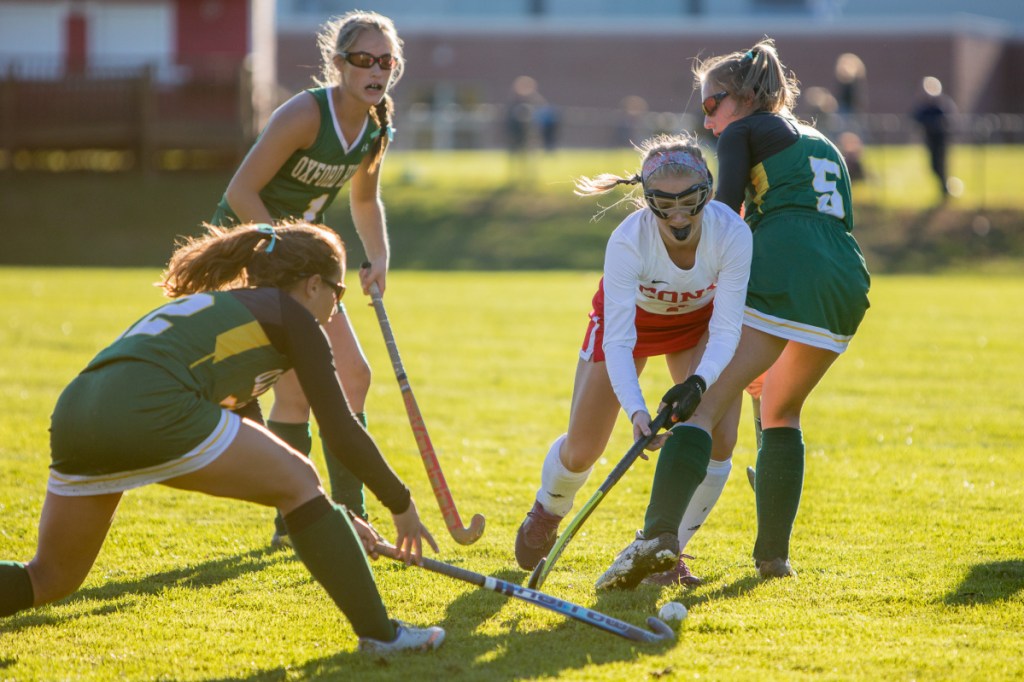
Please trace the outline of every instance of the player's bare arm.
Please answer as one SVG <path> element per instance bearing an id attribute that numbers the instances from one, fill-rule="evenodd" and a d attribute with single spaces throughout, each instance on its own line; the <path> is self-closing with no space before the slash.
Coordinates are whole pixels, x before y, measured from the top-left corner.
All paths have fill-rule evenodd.
<path id="1" fill-rule="evenodd" d="M 365 250 L 370 267 L 360 269 L 359 275 L 364 294 L 368 295 L 370 284 L 375 281 L 383 295 L 385 288 L 385 283 L 390 254 L 384 208 L 380 193 L 379 176 L 381 164 L 372 172 L 368 169 L 372 160 L 368 157 L 363 159 L 357 171 L 350 181 L 350 206 L 354 225 Z"/>
<path id="2" fill-rule="evenodd" d="M 308 148 L 315 141 L 320 122 L 319 110 L 313 97 L 304 92 L 296 95 L 275 111 L 258 141 L 254 145 L 232 178 L 225 193 L 229 204 L 238 217 L 245 222 L 273 222 L 273 218 L 258 194 L 272 179 L 276 173 L 296 150 Z"/>

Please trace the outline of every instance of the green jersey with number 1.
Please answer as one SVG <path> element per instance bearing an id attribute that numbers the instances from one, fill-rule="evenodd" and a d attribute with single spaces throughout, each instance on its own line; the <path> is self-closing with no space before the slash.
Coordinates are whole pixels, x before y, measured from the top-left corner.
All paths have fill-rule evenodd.
<path id="1" fill-rule="evenodd" d="M 276 173 L 269 183 L 259 191 L 260 198 L 275 220 L 294 218 L 322 224 L 327 207 L 332 203 L 341 188 L 355 173 L 379 133 L 379 128 L 369 115 L 363 129 L 351 146 L 346 144 L 337 123 L 330 88 L 316 88 L 305 91 L 314 97 L 320 110 L 320 127 L 315 141 L 310 148 L 296 150 Z M 211 222 L 220 225 L 233 224 L 241 222 L 229 205 L 225 194 Z"/>

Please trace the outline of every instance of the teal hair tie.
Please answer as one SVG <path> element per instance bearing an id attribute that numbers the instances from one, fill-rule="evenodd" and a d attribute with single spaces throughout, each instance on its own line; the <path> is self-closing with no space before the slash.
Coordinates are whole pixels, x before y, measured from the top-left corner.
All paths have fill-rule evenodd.
<path id="1" fill-rule="evenodd" d="M 389 125 L 375 131 L 370 135 L 371 139 L 375 139 L 381 136 L 382 132 L 386 136 L 389 142 L 393 142 L 395 129 Z"/>
<path id="2" fill-rule="evenodd" d="M 753 51 L 749 50 L 744 54 L 743 60 L 748 61 L 753 61 L 754 57 Z"/>
<path id="3" fill-rule="evenodd" d="M 274 227 L 265 223 L 257 224 L 256 231 L 263 235 L 269 236 L 270 242 L 265 250 L 266 254 L 272 252 L 277 242 L 277 234 Z"/>

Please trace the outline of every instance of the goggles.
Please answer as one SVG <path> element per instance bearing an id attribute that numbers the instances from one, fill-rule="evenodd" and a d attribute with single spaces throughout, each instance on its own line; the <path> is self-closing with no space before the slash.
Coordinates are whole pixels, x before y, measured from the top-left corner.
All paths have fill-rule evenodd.
<path id="1" fill-rule="evenodd" d="M 392 54 L 388 53 L 376 56 L 364 51 L 354 52 L 341 51 L 337 53 L 340 56 L 348 63 L 358 68 L 366 69 L 370 69 L 374 64 L 378 64 L 382 70 L 391 70 L 397 65 L 397 60 Z"/>
<path id="2" fill-rule="evenodd" d="M 658 190 L 644 189 L 644 197 L 649 208 L 658 218 L 667 219 L 674 213 L 681 212 L 688 216 L 695 216 L 701 212 L 711 197 L 711 182 L 701 182 L 679 193 L 669 193 Z"/>

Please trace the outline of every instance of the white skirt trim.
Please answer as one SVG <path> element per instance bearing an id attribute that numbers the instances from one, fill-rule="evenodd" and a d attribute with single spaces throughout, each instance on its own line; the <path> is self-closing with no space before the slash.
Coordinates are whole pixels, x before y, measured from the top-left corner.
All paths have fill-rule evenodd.
<path id="1" fill-rule="evenodd" d="M 846 350 L 853 335 L 840 335 L 826 329 L 773 316 L 754 309 L 748 306 L 745 310 L 743 324 L 750 327 L 774 336 L 841 354 Z"/>
<path id="2" fill-rule="evenodd" d="M 51 493 L 63 496 L 87 496 L 122 492 L 134 488 L 163 481 L 197 471 L 217 459 L 233 441 L 239 431 L 241 419 L 238 415 L 227 410 L 222 410 L 221 420 L 211 434 L 200 444 L 180 457 L 157 465 L 141 469 L 103 474 L 94 476 L 65 474 L 51 469 L 47 489 Z"/>

